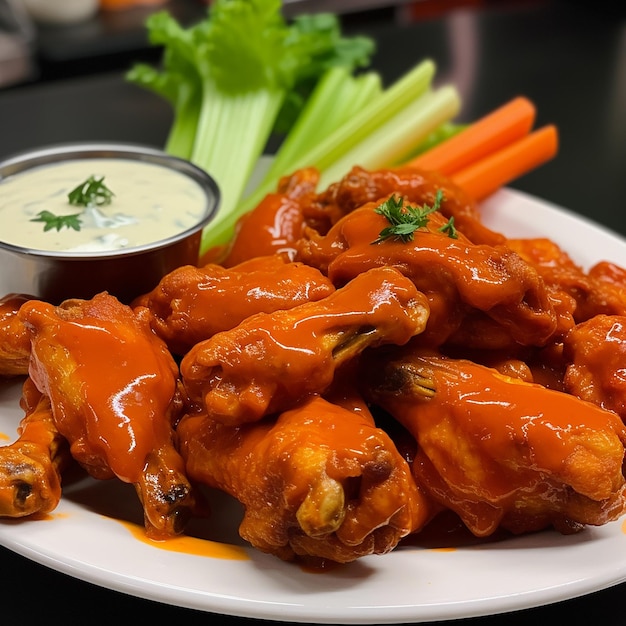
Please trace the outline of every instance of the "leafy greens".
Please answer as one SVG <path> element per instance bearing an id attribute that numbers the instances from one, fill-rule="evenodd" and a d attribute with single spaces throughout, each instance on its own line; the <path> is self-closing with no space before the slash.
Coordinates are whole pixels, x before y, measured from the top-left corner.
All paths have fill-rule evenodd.
<path id="1" fill-rule="evenodd" d="M 343 67 L 351 71 L 367 65 L 374 50 L 374 41 L 364 37 L 342 38 L 337 18 L 332 13 L 302 16 L 288 23 L 282 15 L 281 0 L 215 0 L 208 8 L 206 19 L 185 28 L 165 10 L 151 15 L 146 24 L 151 44 L 163 46 L 162 62 L 159 69 L 143 63 L 135 64 L 127 74 L 128 80 L 166 98 L 174 109 L 174 119 L 164 148 L 171 154 L 188 159 L 212 175 L 220 186 L 221 202 L 218 214 L 211 224 L 211 229 L 228 218 L 240 200 L 250 176 L 274 129 L 285 132 L 291 127 L 321 75 L 334 68 Z"/>
<path id="2" fill-rule="evenodd" d="M 404 198 L 393 195 L 376 207 L 375 212 L 385 217 L 390 225 L 382 229 L 377 239 L 371 243 L 376 244 L 391 239 L 406 243 L 413 241 L 415 231 L 425 227 L 429 221 L 429 215 L 434 212 L 439 211 L 443 200 L 443 194 L 442 190 L 437 190 L 434 201 L 432 205 L 413 206 L 404 204 Z M 453 216 L 438 231 L 446 234 L 451 238 L 457 238 L 457 232 L 454 223 Z"/>

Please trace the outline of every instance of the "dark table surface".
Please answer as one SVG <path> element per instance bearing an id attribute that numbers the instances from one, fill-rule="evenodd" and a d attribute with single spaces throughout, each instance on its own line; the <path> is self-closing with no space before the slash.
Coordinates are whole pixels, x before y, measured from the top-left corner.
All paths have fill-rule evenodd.
<path id="1" fill-rule="evenodd" d="M 463 105 L 460 121 L 477 119 L 520 93 L 530 98 L 538 108 L 537 126 L 554 122 L 560 130 L 559 157 L 510 185 L 559 205 L 626 235 L 626 15 L 611 3 L 595 2 L 492 2 L 488 3 L 466 2 L 442 12 L 415 11 L 411 18 L 408 5 L 395 12 L 379 11 L 347 20 L 347 28 L 371 34 L 379 42 L 374 64 L 388 83 L 426 56 L 436 61 L 438 82 L 453 82 L 460 89 Z M 31 147 L 71 140 L 120 140 L 162 146 L 172 116 L 168 106 L 151 95 L 123 81 L 124 60 L 117 57 L 117 66 L 107 68 L 100 58 L 97 73 L 85 72 L 85 58 L 81 69 L 66 77 L 61 75 L 0 91 L 0 158 Z M 86 606 L 85 620 L 104 624 L 134 614 L 146 622 L 204 624 L 208 614 L 161 604 L 104 589 L 54 571 L 1 548 L 2 577 L 0 592 L 2 623 L 13 624 L 25 618 L 66 620 Z M 470 619 L 454 623 L 479 626 L 590 622 L 605 626 L 626 624 L 623 606 L 626 583 L 590 595 L 524 611 Z M 221 623 L 233 625 L 255 620 L 226 616 Z M 124 51 L 132 56 L 134 47 Z"/>

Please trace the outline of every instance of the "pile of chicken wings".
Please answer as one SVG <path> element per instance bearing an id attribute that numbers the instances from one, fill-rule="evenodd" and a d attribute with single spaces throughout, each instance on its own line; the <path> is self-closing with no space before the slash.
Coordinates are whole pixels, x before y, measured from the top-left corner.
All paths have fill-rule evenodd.
<path id="1" fill-rule="evenodd" d="M 623 467 L 626 438 L 626 270 L 604 260 L 585 271 L 550 239 L 512 239 L 485 226 L 474 202 L 442 176 L 407 168 L 368 171 L 356 166 L 342 180 L 318 192 L 318 172 L 310 167 L 295 172 L 240 221 L 229 245 L 206 256 L 198 265 L 181 267 L 166 275 L 153 290 L 124 303 L 108 292 L 52 304 L 25 294 L 8 294 L 0 300 L 0 377 L 23 380 L 21 403 L 23 415 L 13 442 L 0 448 L 0 517 L 17 518 L 52 512 L 60 500 L 65 469 L 75 463 L 95 479 L 118 479 L 134 486 L 149 538 L 164 539 L 181 534 L 202 506 L 200 493 L 205 486 L 225 492 L 242 503 L 241 536 L 254 547 L 287 561 L 348 563 L 362 556 L 389 553 L 405 539 L 435 524 L 441 514 L 452 514 L 476 537 L 554 529 L 566 534 L 614 520 L 626 512 L 626 484 Z M 389 221 L 379 207 L 391 198 L 401 199 L 405 206 L 432 207 L 439 197 L 441 202 L 409 236 L 380 238 Z"/>

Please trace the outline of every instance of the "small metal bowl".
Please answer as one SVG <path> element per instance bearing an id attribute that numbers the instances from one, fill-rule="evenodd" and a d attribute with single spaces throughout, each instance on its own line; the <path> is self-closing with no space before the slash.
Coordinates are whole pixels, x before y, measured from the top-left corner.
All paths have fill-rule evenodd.
<path id="1" fill-rule="evenodd" d="M 182 265 L 197 264 L 202 231 L 215 215 L 219 206 L 220 192 L 214 178 L 189 162 L 145 146 L 120 143 L 72 143 L 55 145 L 19 154 L 0 162 L 0 204 L 2 200 L 2 185 L 8 178 L 38 167 L 69 160 L 102 159 L 123 159 L 147 162 L 177 171 L 188 177 L 200 186 L 206 199 L 206 205 L 201 219 L 191 227 L 169 237 L 146 244 L 101 252 L 69 251 L 52 251 L 23 247 L 6 242 L 2 232 L 8 227 L 0 225 L 0 296 L 11 293 L 25 294 L 56 304 L 68 298 L 89 298 L 102 291 L 106 291 L 128 304 L 136 297 L 152 289 L 165 274 Z"/>

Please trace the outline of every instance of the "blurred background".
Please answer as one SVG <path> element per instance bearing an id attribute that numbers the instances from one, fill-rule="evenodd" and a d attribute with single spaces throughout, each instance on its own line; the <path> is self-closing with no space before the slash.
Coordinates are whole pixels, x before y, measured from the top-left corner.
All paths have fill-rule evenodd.
<path id="1" fill-rule="evenodd" d="M 0 89 L 94 73 L 127 69 L 133 61 L 156 61 L 160 52 L 148 44 L 145 28 L 145 20 L 151 12 L 166 9 L 185 25 L 198 20 L 206 13 L 210 0 L 0 0 Z M 609 12 L 626 15 L 626 0 L 563 0 L 284 0 L 284 14 L 288 17 L 293 14 L 328 11 L 340 14 L 345 32 L 367 32 L 369 28 L 385 23 L 402 24 L 433 19 L 463 10 L 555 5 L 565 9 L 578 5 L 588 13 Z"/>
<path id="2" fill-rule="evenodd" d="M 38 81 L 47 81 L 100 72 L 126 69 L 133 60 L 152 60 L 157 58 L 157 51 L 148 45 L 144 25 L 146 17 L 152 12 L 166 8 L 184 24 L 198 20 L 207 10 L 208 0 L 0 0 L 0 88 L 15 87 Z M 287 16 L 297 12 L 330 11 L 341 14 L 346 31 L 367 29 L 368 24 L 386 22 L 406 22 L 431 19 L 458 8 L 546 3 L 551 0 L 284 0 L 284 12 Z M 606 6 L 623 7 L 626 3 L 622 0 L 607 2 Z M 596 0 L 593 5 L 595 11 L 604 0 Z"/>

